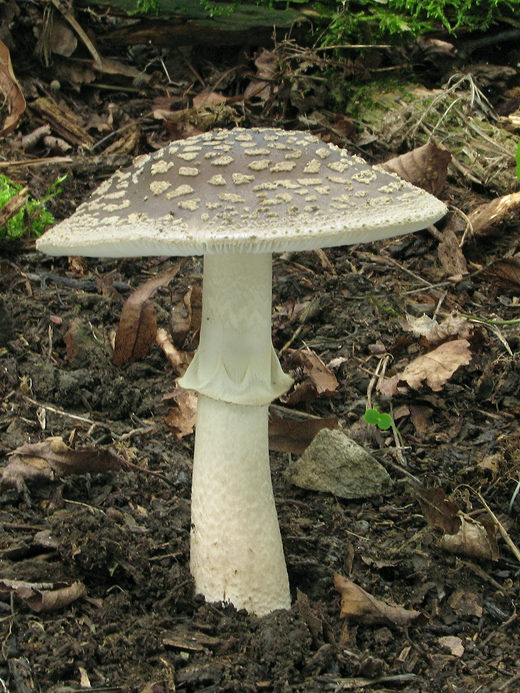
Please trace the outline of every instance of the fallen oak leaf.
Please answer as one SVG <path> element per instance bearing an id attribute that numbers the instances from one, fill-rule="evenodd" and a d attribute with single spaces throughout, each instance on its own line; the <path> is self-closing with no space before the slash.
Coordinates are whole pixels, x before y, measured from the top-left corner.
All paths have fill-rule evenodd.
<path id="1" fill-rule="evenodd" d="M 458 616 L 473 616 L 477 618 L 481 618 L 483 614 L 483 600 L 481 595 L 475 592 L 469 591 L 465 589 L 456 589 L 450 596 L 448 600 L 449 605 Z"/>
<path id="2" fill-rule="evenodd" d="M 3 97 L 3 102 L 2 106 L 7 114 L 4 119 L 3 126 L 0 123 L 0 137 L 4 137 L 13 132 L 25 110 L 26 104 L 23 94 L 18 82 L 15 77 L 11 61 L 9 48 L 0 40 L 0 91 Z"/>
<path id="3" fill-rule="evenodd" d="M 165 423 L 172 432 L 178 441 L 190 434 L 193 433 L 196 421 L 197 407 L 197 395 L 194 391 L 188 390 L 179 390 L 173 392 L 173 395 L 163 399 L 163 401 L 173 399 L 176 406 L 169 407 L 164 419 Z"/>
<path id="4" fill-rule="evenodd" d="M 96 473 L 104 473 L 110 470 L 118 471 L 121 467 L 122 459 L 108 450 L 85 446 L 80 449 L 73 449 L 66 445 L 61 437 L 50 437 L 41 442 L 32 444 L 25 444 L 8 454 L 9 460 L 8 464 L 3 470 L 0 477 L 0 489 L 9 488 L 15 488 L 20 492 L 26 492 L 26 481 L 43 482 L 52 481 L 57 478 L 73 474 Z"/>
<path id="5" fill-rule="evenodd" d="M 53 583 L 36 583 L 14 580 L 2 579 L 0 582 L 0 598 L 7 601 L 12 594 L 19 599 L 36 613 L 54 611 L 65 607 L 86 594 L 86 589 L 83 583 L 77 581 L 71 584 L 61 582 Z"/>
<path id="6" fill-rule="evenodd" d="M 457 504 L 447 498 L 443 490 L 439 488 L 433 489 L 424 489 L 418 492 L 417 497 L 426 520 L 430 526 L 442 532 L 439 542 L 441 548 L 457 555 L 461 555 L 488 560 L 498 560 L 499 554 L 496 536 L 496 527 L 492 522 L 479 521 L 463 513 Z"/>
<path id="7" fill-rule="evenodd" d="M 368 624 L 384 624 L 390 626 L 407 627 L 421 616 L 421 612 L 414 610 L 408 610 L 402 607 L 390 605 L 372 596 L 352 581 L 336 573 L 334 577 L 334 586 L 341 596 L 341 608 L 340 617 L 358 620 Z"/>
<path id="8" fill-rule="evenodd" d="M 78 581 L 71 584 L 60 587 L 53 586 L 53 589 L 39 589 L 33 586 L 17 590 L 16 596 L 33 611 L 37 613 L 55 611 L 63 608 L 82 597 L 86 594 L 86 589 L 83 583 Z"/>
<path id="9" fill-rule="evenodd" d="M 157 319 L 154 304 L 149 300 L 160 287 L 167 286 L 176 275 L 185 262 L 179 264 L 145 283 L 132 293 L 125 302 L 121 311 L 119 326 L 116 335 L 113 356 L 114 365 L 121 365 L 129 361 L 144 358 L 156 340 L 157 328 Z"/>
<path id="10" fill-rule="evenodd" d="M 448 165 L 451 159 L 450 151 L 438 147 L 430 142 L 422 146 L 391 159 L 378 166 L 381 170 L 396 174 L 401 178 L 427 191 L 434 195 L 438 195 L 444 187 L 446 181 Z"/>
<path id="11" fill-rule="evenodd" d="M 440 530 L 444 533 L 454 535 L 459 531 L 461 525 L 460 510 L 458 505 L 446 497 L 445 492 L 440 488 L 431 488 L 427 489 L 422 489 L 417 492 L 417 498 L 424 516 L 430 526 Z"/>
<path id="12" fill-rule="evenodd" d="M 218 92 L 212 91 L 205 91 L 200 93 L 193 98 L 193 107 L 197 109 L 202 109 L 208 106 L 213 106 L 228 102 L 228 99 L 229 98 Z"/>
<path id="13" fill-rule="evenodd" d="M 497 279 L 499 283 L 516 286 L 520 285 L 520 255 L 516 255 L 512 257 L 500 259 L 493 262 L 481 272 L 481 276 L 488 280 L 493 279 Z"/>
<path id="14" fill-rule="evenodd" d="M 448 224 L 441 234 L 441 239 L 437 251 L 438 258 L 446 274 L 451 277 L 462 277 L 468 273 L 468 269 L 467 262 L 461 247 L 459 239 L 449 221 Z"/>
<path id="15" fill-rule="evenodd" d="M 321 396 L 330 397 L 334 395 L 339 385 L 338 381 L 335 375 L 315 352 L 308 348 L 296 350 L 292 355 L 291 364 L 293 368 L 301 369 L 304 376 L 303 380 L 295 385 L 293 389 L 286 395 L 279 399 L 286 404 L 295 404 L 302 401 L 307 401 Z"/>
<path id="16" fill-rule="evenodd" d="M 472 518 L 461 513 L 461 525 L 459 531 L 455 534 L 450 535 L 446 534 L 441 537 L 439 541 L 439 546 L 451 553 L 468 557 L 496 561 L 499 557 L 499 552 L 496 537 L 496 528 L 494 524 L 486 521 L 479 521 Z"/>
<path id="17" fill-rule="evenodd" d="M 447 341 L 457 339 L 465 339 L 469 341 L 473 336 L 475 331 L 475 325 L 470 322 L 463 316 L 450 314 L 439 323 L 434 319 L 424 314 L 417 318 L 408 314 L 402 324 L 404 329 L 410 329 L 416 337 L 420 337 L 420 344 L 424 347 L 436 346 Z"/>
<path id="18" fill-rule="evenodd" d="M 396 393 L 401 383 L 405 383 L 413 389 L 418 390 L 426 383 L 433 391 L 440 391 L 453 374 L 462 366 L 470 363 L 472 356 L 470 349 L 470 343 L 465 339 L 458 339 L 443 343 L 435 349 L 414 359 L 401 373 L 385 380 L 377 386 L 378 391 L 385 395 L 390 397 Z"/>

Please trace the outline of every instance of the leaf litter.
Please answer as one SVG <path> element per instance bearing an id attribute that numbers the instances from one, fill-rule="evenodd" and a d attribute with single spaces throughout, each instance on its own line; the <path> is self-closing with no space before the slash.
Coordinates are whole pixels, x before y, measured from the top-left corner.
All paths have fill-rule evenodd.
<path id="1" fill-rule="evenodd" d="M 393 98 L 400 114 L 363 113 L 363 132 L 343 112 L 323 114 L 324 85 L 311 77 L 315 66 L 322 68 L 328 61 L 310 50 L 283 41 L 249 61 L 249 74 L 234 65 L 212 70 L 189 51 L 172 69 L 176 80 L 158 94 L 131 83 L 136 70 L 110 64 L 103 54 L 106 45 L 89 43 L 76 31 L 92 59 L 87 65 L 66 54 L 73 48 L 65 14 L 61 35 L 53 37 L 56 77 L 71 85 L 73 99 L 35 91 L 25 75 L 13 70 L 32 99 L 23 122 L 25 136 L 45 122 L 76 154 L 84 149 L 77 162 L 56 155 L 38 138 L 25 170 L 27 153 L 17 148 L 4 159 L 21 160 L 22 170 L 38 171 L 38 159 L 52 165 L 71 165 L 75 173 L 74 187 L 66 183 L 67 200 L 57 219 L 67 215 L 92 186 L 94 177 L 107 177 L 128 155 L 153 150 L 168 140 L 240 122 L 248 127 L 291 117 L 296 126 L 380 160 L 422 146 L 431 138 L 441 153 L 441 163 L 425 164 L 424 151 L 409 152 L 391 165 L 438 191 L 448 181 L 442 194 L 453 201 L 458 224 L 371 246 L 288 254 L 275 264 L 274 342 L 303 391 L 271 415 L 274 486 L 292 583 L 299 596 L 293 611 L 259 620 L 193 597 L 188 567 L 191 432 L 196 404 L 174 390 L 174 383 L 197 339 L 200 261 L 190 261 L 171 279 L 169 290 L 157 289 L 151 304 L 150 274 L 172 271 L 163 259 L 129 261 L 38 259 L 26 252 L 0 259 L 3 314 L 13 323 L 0 349 L 0 452 L 5 456 L 4 475 L 25 445 L 45 445 L 5 489 L 0 508 L 3 580 L 19 580 L 38 596 L 39 585 L 52 590 L 81 583 L 89 595 L 70 604 L 58 601 L 55 621 L 21 606 L 5 625 L 13 673 L 23 657 L 42 690 L 58 690 L 64 686 L 132 687 L 136 690 L 348 690 L 398 684 L 402 690 L 446 691 L 447 679 L 461 689 L 514 686 L 517 651 L 514 602 L 518 595 L 518 567 L 508 558 L 518 542 L 517 508 L 511 497 L 520 477 L 519 441 L 514 422 L 520 409 L 520 386 L 515 355 L 519 351 L 513 167 L 515 118 L 509 118 L 506 132 L 472 74 L 447 78 L 442 89 L 419 89 L 409 98 Z M 380 459 L 394 480 L 392 491 L 373 498 L 348 501 L 288 484 L 287 453 L 299 455 L 321 429 L 338 426 Z M 396 368 L 397 387 L 384 395 L 373 390 L 374 404 L 393 416 L 407 447 L 404 467 L 393 437 L 363 423 L 368 388 L 382 358 L 390 355 Z M 112 448 L 133 466 L 89 468 L 82 463 L 53 467 L 48 442 L 73 431 L 79 443 L 102 457 Z M 138 292 L 121 366 L 113 363 L 112 337 L 122 316 L 122 294 L 108 290 L 114 279 Z M 431 527 L 415 500 L 417 478 L 425 488 L 442 488 L 445 501 L 430 501 L 453 531 Z M 335 574 L 348 575 L 343 617 L 333 588 Z M 349 75 L 370 73 L 369 61 L 344 61 Z M 474 234 L 466 221 L 479 204 L 490 205 L 480 211 Z M 116 84 L 124 95 L 125 110 L 108 97 Z M 503 341 L 478 320 L 497 321 Z M 52 547 L 37 542 L 43 528 L 54 537 Z M 82 89 L 100 88 L 91 105 Z M 104 169 L 91 150 L 112 162 Z M 413 335 L 403 328 L 403 319 L 417 328 Z M 440 44 L 427 50 L 452 54 Z M 85 290 L 84 277 L 97 276 Z M 295 424 L 286 410 L 299 413 Z"/>

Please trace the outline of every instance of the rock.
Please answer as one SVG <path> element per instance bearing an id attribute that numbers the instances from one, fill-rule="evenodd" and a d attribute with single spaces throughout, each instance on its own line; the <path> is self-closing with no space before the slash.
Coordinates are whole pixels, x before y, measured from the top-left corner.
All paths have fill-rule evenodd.
<path id="1" fill-rule="evenodd" d="M 291 464 L 285 472 L 286 478 L 295 485 L 306 489 L 331 493 L 339 497 L 351 499 L 368 497 L 391 491 L 392 481 L 385 469 L 373 456 L 346 436 L 342 431 L 326 429 L 322 429 L 316 436 L 300 458 Z"/>

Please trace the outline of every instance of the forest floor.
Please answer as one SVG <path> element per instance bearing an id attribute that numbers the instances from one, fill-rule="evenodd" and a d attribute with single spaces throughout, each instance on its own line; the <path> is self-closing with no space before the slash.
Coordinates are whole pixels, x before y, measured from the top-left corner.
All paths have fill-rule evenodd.
<path id="1" fill-rule="evenodd" d="M 123 301 L 150 278 L 172 267 L 177 259 L 149 258 L 114 260 L 45 257 L 36 251 L 32 240 L 0 241 L 0 456 L 5 468 L 18 448 L 30 443 L 37 478 L 48 469 L 53 437 L 61 436 L 71 451 L 106 451 L 105 471 L 89 475 L 78 461 L 71 476 L 54 467 L 47 482 L 30 478 L 27 466 L 4 475 L 0 507 L 0 690 L 53 692 L 82 690 L 142 693 L 231 691 L 320 692 L 347 690 L 414 693 L 514 692 L 520 685 L 520 634 L 517 611 L 520 589 L 518 498 L 511 502 L 520 477 L 520 412 L 518 222 L 513 209 L 490 232 L 465 236 L 455 227 L 458 274 L 438 252 L 448 226 L 378 243 L 278 256 L 274 262 L 273 341 L 283 365 L 300 383 L 315 376 L 297 363 L 297 350 L 308 349 L 337 381 L 334 387 L 277 403 L 272 414 L 336 419 L 346 433 L 378 459 L 394 481 L 390 492 L 355 500 L 296 487 L 286 477 L 292 442 L 273 444 L 271 473 L 295 606 L 260 618 L 194 596 L 189 570 L 190 492 L 193 434 L 178 404 L 174 368 L 157 345 L 143 358 L 115 366 L 111 357 Z M 373 162 L 405 151 L 404 137 L 397 145 L 385 131 L 357 123 L 349 141 L 344 117 L 326 110 L 321 82 L 305 104 L 290 93 L 297 76 L 285 73 L 271 93 L 240 98 L 262 68 L 233 45 L 215 59 L 210 48 L 162 54 L 144 86 L 116 73 L 78 77 L 85 64 L 57 57 L 47 69 L 36 59 L 32 25 L 38 4 L 29 5 L 11 25 L 13 68 L 29 106 L 16 133 L 0 141 L 0 159 L 18 163 L 3 170 L 37 197 L 66 172 L 61 193 L 46 203 L 58 221 L 68 216 L 91 190 L 132 156 L 198 132 L 209 117 L 216 126 L 272 126 L 315 131 Z M 514 155 L 491 176 L 464 178 L 465 166 L 451 167 L 441 198 L 467 216 L 479 205 L 514 192 Z M 153 296 L 159 326 L 175 336 L 188 290 L 201 285 L 202 261 L 193 257 Z M 482 79 L 482 93 L 509 118 L 520 72 L 496 51 L 501 78 Z M 338 574 L 360 588 L 370 606 L 351 616 L 345 595 L 342 614 Z M 367 402 L 392 415 L 403 440 L 363 422 Z M 47 122 L 62 144 L 38 143 L 25 151 L 20 139 Z M 445 90 L 449 70 L 428 62 L 427 89 Z M 44 97 L 59 105 L 79 127 L 72 138 L 70 122 L 59 127 L 56 112 L 42 111 Z M 138 72 L 154 51 L 141 47 L 119 57 Z M 436 379 L 420 359 L 442 345 L 445 350 L 436 369 L 450 371 Z M 191 97 L 201 92 L 226 94 L 224 101 L 194 107 Z M 457 65 L 467 78 L 472 66 Z M 313 305 L 303 320 L 300 307 Z M 294 51 L 284 64 L 294 66 Z"/>

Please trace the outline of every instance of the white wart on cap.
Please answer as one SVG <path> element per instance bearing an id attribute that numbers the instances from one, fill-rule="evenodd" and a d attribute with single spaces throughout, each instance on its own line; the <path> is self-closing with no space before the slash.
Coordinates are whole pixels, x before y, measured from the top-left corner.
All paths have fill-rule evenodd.
<path id="1" fill-rule="evenodd" d="M 196 255 L 224 252 L 265 252 L 313 249 L 375 240 L 418 230 L 433 223 L 445 214 L 446 208 L 438 199 L 393 175 L 379 170 L 333 145 L 323 143 L 309 134 L 272 129 L 217 130 L 173 143 L 154 153 L 137 158 L 131 168 L 116 173 L 101 185 L 73 215 L 50 230 L 37 243 L 38 249 L 45 253 L 109 257 L 151 255 Z"/>

